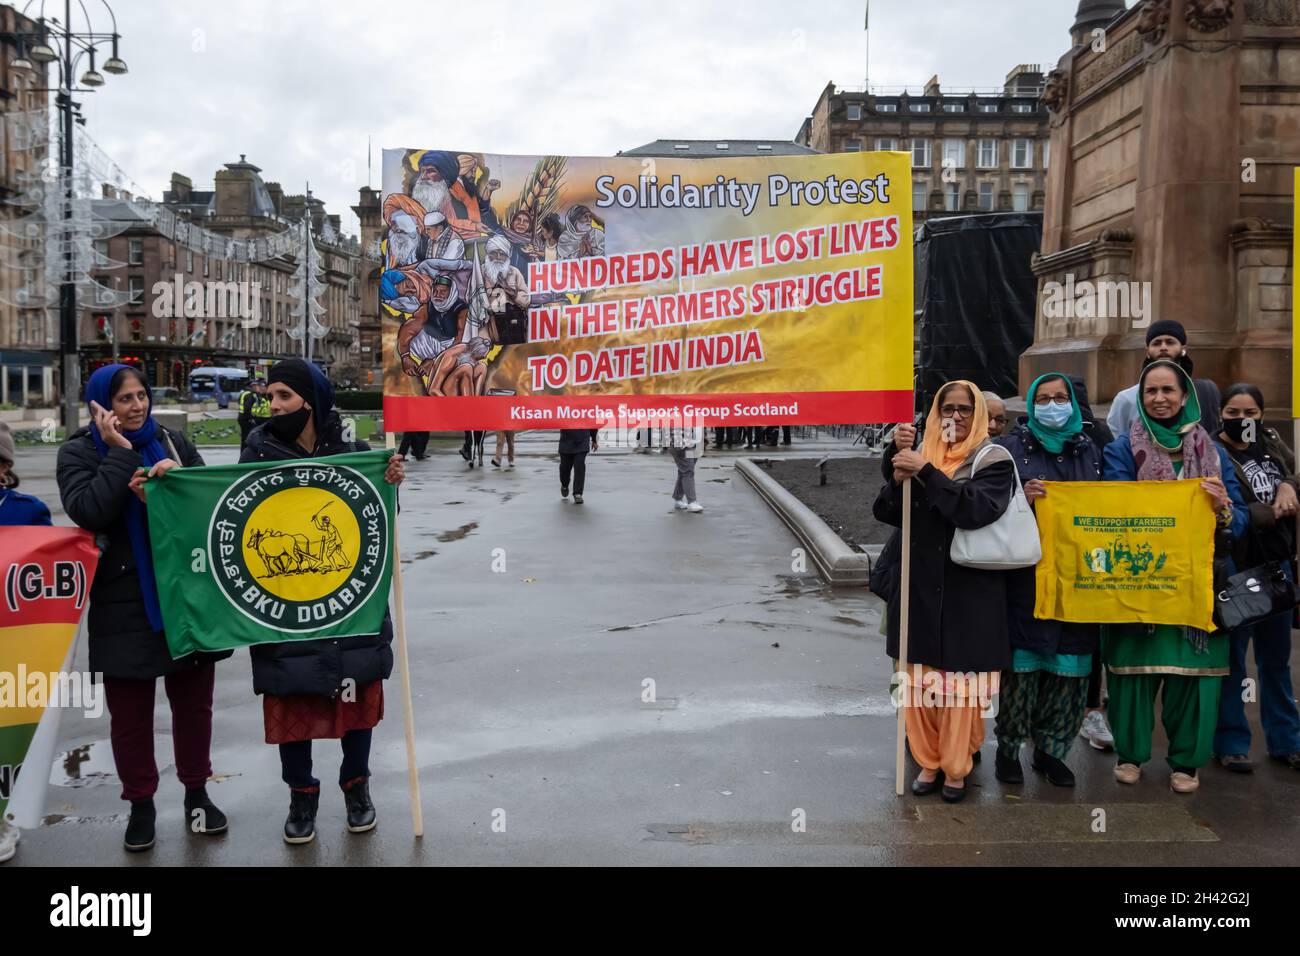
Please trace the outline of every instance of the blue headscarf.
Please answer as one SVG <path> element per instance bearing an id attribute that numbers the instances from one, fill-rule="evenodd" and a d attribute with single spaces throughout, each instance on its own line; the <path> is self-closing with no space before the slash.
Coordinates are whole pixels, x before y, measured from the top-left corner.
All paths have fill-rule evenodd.
<path id="1" fill-rule="evenodd" d="M 163 619 L 158 596 L 150 545 L 146 507 L 133 493 L 127 499 L 124 518 L 131 543 L 146 611 L 151 627 L 159 633 L 164 629 Z M 151 411 L 152 407 L 152 393 L 144 373 L 132 367 L 120 364 L 103 366 L 94 372 L 87 383 L 85 393 L 87 404 L 95 402 L 105 409 L 112 410 L 111 384 L 115 376 L 124 370 L 136 374 L 144 384 Z M 169 456 L 160 438 L 159 428 L 151 413 L 138 430 L 121 432 L 141 456 L 144 467 L 148 468 Z M 110 451 L 94 425 L 92 418 L 90 434 L 102 459 Z"/>

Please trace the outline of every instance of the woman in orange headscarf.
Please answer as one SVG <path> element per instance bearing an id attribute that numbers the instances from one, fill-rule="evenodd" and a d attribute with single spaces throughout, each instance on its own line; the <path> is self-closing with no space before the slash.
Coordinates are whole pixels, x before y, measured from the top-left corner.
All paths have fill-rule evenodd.
<path id="1" fill-rule="evenodd" d="M 953 381 L 943 386 L 932 404 L 919 450 L 915 449 L 917 430 L 910 424 L 899 425 L 881 463 L 885 481 L 872 510 L 879 521 L 901 528 L 903 521 L 903 483 L 912 479 L 909 636 L 908 659 L 896 669 L 906 677 L 899 692 L 905 695 L 905 721 L 911 751 L 921 769 L 911 789 L 918 797 L 941 789 L 944 800 L 955 803 L 965 795 L 965 781 L 984 736 L 982 714 L 991 708 L 1000 671 L 1010 663 L 1004 572 L 979 570 L 955 564 L 949 554 L 955 529 L 977 529 L 995 522 L 1007 509 L 1017 477 L 1008 451 L 989 442 L 987 409 L 980 389 L 969 381 Z M 896 661 L 899 655 L 899 594 L 889 595 L 887 651 Z M 990 448 L 972 474 L 977 453 L 986 446 Z"/>

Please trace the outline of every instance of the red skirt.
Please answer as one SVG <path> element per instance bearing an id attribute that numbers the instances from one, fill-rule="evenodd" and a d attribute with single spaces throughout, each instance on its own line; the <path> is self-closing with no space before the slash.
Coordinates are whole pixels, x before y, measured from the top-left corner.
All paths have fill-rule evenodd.
<path id="1" fill-rule="evenodd" d="M 264 695 L 264 722 L 266 744 L 276 744 L 318 739 L 338 739 L 349 731 L 371 729 L 383 719 L 384 705 L 382 679 L 358 686 L 355 701 L 344 701 L 342 697 L 330 698 L 314 695 L 273 696 L 268 694 Z"/>

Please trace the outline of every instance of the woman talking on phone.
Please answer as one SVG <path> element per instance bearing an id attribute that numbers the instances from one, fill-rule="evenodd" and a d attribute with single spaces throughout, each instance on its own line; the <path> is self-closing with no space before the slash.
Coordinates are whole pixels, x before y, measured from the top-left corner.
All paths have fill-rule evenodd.
<path id="1" fill-rule="evenodd" d="M 228 828 L 225 815 L 210 801 L 204 785 L 212 773 L 210 757 L 214 663 L 232 652 L 197 653 L 172 661 L 166 641 L 152 558 L 143 484 L 179 467 L 203 466 L 203 459 L 183 434 L 161 427 L 151 415 L 152 392 L 142 372 L 123 364 L 98 368 L 85 386 L 92 424 L 73 432 L 57 454 L 57 478 L 63 509 L 79 527 L 95 533 L 102 550 L 91 591 L 88 616 L 89 670 L 101 675 L 110 719 L 110 738 L 116 769 L 131 809 L 124 842 L 128 852 L 145 851 L 154 845 L 156 811 L 153 798 L 160 780 L 154 754 L 153 714 L 157 679 L 162 676 L 171 711 L 177 775 L 184 788 L 185 827 L 192 833 L 217 834 Z"/>

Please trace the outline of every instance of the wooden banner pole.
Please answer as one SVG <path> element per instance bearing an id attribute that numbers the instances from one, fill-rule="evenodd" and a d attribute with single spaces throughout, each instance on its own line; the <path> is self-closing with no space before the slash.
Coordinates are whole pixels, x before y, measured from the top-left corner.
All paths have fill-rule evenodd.
<path id="1" fill-rule="evenodd" d="M 903 502 L 903 512 L 901 530 L 901 554 L 899 604 L 899 654 L 896 673 L 902 674 L 904 679 L 899 688 L 897 712 L 896 748 L 896 794 L 901 797 L 904 793 L 904 758 L 906 738 L 905 710 L 910 696 L 910 688 L 908 676 L 908 649 L 910 590 L 911 516 L 912 480 L 908 479 L 902 484 Z"/>
<path id="2" fill-rule="evenodd" d="M 416 838 L 422 838 L 424 829 L 415 742 L 415 732 L 408 649 L 406 634 L 402 571 L 397 515 L 393 515 L 393 554 L 394 566 L 392 579 L 394 595 L 397 654 L 400 672 L 400 682 L 403 705 L 405 737 L 408 763 L 408 782 L 410 794 L 413 833 Z M 386 446 L 389 451 L 395 450 L 395 434 L 391 431 L 386 431 Z"/>

